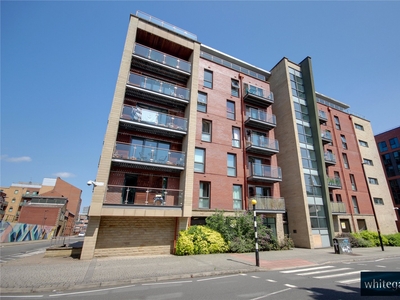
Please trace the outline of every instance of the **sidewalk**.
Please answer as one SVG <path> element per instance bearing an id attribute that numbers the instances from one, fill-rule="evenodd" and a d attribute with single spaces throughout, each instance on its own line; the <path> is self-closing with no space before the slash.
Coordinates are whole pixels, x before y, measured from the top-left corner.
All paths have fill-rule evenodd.
<path id="1" fill-rule="evenodd" d="M 299 267 L 338 262 L 364 260 L 375 260 L 381 258 L 400 257 L 400 247 L 385 247 L 385 252 L 379 247 L 372 248 L 353 248 L 353 254 L 334 254 L 333 248 L 317 249 L 304 249 L 298 248 L 291 250 L 259 252 L 260 268 L 255 266 L 255 253 L 235 254 L 231 253 L 223 254 L 183 256 L 165 255 L 161 256 L 96 258 L 87 261 L 66 257 L 44 258 L 44 253 L 7 262 L 0 265 L 1 283 L 0 293 L 28 293 L 35 292 L 71 290 L 89 287 L 104 287 L 108 286 L 181 279 L 214 275 L 219 275 L 294 268 Z"/>

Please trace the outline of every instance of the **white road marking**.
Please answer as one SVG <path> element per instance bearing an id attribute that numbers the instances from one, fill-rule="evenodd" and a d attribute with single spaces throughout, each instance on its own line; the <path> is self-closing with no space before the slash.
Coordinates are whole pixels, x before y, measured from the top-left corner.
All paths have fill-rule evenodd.
<path id="1" fill-rule="evenodd" d="M 332 272 L 347 270 L 351 269 L 353 268 L 337 268 L 339 269 L 334 269 L 318 271 L 309 272 L 297 274 L 297 275 L 302 276 L 304 276 L 318 274 Z"/>
<path id="2" fill-rule="evenodd" d="M 338 283 L 345 284 L 350 284 L 360 282 L 360 278 L 356 278 L 354 279 L 345 280 L 341 281 L 337 281 Z"/>
<path id="3" fill-rule="evenodd" d="M 386 268 L 386 266 L 378 265 L 375 266 L 381 268 Z"/>
<path id="4" fill-rule="evenodd" d="M 362 270 L 358 271 L 349 272 L 345 273 L 335 274 L 321 276 L 317 276 L 312 278 L 319 279 L 331 278 L 335 277 L 346 276 L 356 274 L 360 274 L 358 273 L 364 272 L 371 271 L 369 270 Z"/>
<path id="5" fill-rule="evenodd" d="M 297 286 L 289 284 L 285 284 L 285 286 L 292 288 L 297 288 Z"/>
<path id="6" fill-rule="evenodd" d="M 59 294 L 54 294 L 48 296 L 52 297 L 55 297 L 71 295 L 75 295 L 89 293 L 100 292 L 104 291 L 120 289 L 133 287 L 136 285 L 130 285 L 126 286 L 112 288 L 109 288 L 94 290 L 78 292 L 67 293 Z"/>
<path id="7" fill-rule="evenodd" d="M 9 295 L 11 296 L 3 296 L 2 294 L 1 298 L 41 298 L 45 296 L 43 295 L 27 296 L 17 296 L 11 295 L 13 296 Z"/>
<path id="8" fill-rule="evenodd" d="M 268 279 L 265 281 L 272 282 L 278 282 L 276 280 Z"/>
<path id="9" fill-rule="evenodd" d="M 256 279 L 261 277 L 255 276 L 250 276 L 253 278 L 257 278 Z"/>
<path id="10" fill-rule="evenodd" d="M 230 275 L 217 277 L 202 279 L 196 280 L 199 281 L 207 281 L 217 279 L 232 277 L 238 276 L 238 274 L 234 274 L 236 275 Z"/>
<path id="11" fill-rule="evenodd" d="M 249 299 L 252 300 L 257 300 L 265 298 L 270 296 L 273 295 L 283 292 L 290 290 L 292 289 L 290 288 L 282 290 L 267 294 L 266 295 L 255 298 Z"/>
<path id="12" fill-rule="evenodd" d="M 319 267 L 315 267 L 302 269 L 298 269 L 285 271 L 281 271 L 281 273 L 291 273 L 307 271 L 317 270 L 321 269 L 332 268 L 335 266 L 321 266 Z"/>
<path id="13" fill-rule="evenodd" d="M 190 281 L 184 281 L 168 282 L 158 282 L 154 283 L 142 284 L 142 286 L 158 285 L 164 285 L 173 284 L 188 283 L 192 282 L 192 280 L 188 280 Z"/>

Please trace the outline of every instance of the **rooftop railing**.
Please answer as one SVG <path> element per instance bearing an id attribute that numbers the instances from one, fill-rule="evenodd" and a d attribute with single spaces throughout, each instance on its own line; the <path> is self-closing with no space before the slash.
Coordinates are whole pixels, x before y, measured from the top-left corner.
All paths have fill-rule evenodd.
<path id="1" fill-rule="evenodd" d="M 178 130 L 187 131 L 187 119 L 176 116 L 163 113 L 147 109 L 126 105 L 125 104 L 122 113 L 121 118 L 126 120 L 138 122 L 139 123 L 148 124 L 163 128 L 177 129 Z"/>
<path id="2" fill-rule="evenodd" d="M 176 69 L 182 70 L 189 73 L 191 72 L 191 63 L 172 56 L 167 54 L 139 44 L 135 44 L 134 53 L 138 55 L 139 56 L 149 59 L 153 61 L 158 62 Z"/>
<path id="3" fill-rule="evenodd" d="M 165 189 L 157 187 L 124 186 L 118 185 L 108 185 L 106 195 L 103 204 L 110 204 L 130 206 L 159 206 L 164 207 L 179 206 L 181 207 L 183 203 L 183 190 L 171 189 Z"/>
<path id="4" fill-rule="evenodd" d="M 182 29 L 178 27 L 161 20 L 150 15 L 140 11 L 137 11 L 136 14 L 139 18 L 146 20 L 154 24 L 174 32 L 178 34 L 193 40 L 197 41 L 197 36 L 194 34 Z"/>
<path id="5" fill-rule="evenodd" d="M 150 77 L 139 75 L 140 74 L 131 73 L 129 77 L 129 84 L 140 87 L 144 89 L 148 90 L 169 96 L 183 99 L 189 101 L 190 97 L 190 90 L 179 86 L 158 80 Z"/>

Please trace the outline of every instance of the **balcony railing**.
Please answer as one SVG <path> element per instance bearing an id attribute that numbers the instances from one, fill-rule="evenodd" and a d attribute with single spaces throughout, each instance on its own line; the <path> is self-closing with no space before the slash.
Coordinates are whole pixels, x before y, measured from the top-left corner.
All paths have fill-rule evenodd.
<path id="1" fill-rule="evenodd" d="M 265 196 L 253 196 L 255 197 L 251 197 L 251 199 L 255 199 L 257 202 L 256 207 L 255 205 L 256 210 L 260 211 L 269 212 L 285 212 L 285 202 L 284 198 L 280 197 L 281 198 L 276 198 Z M 249 200 L 249 205 L 248 209 L 251 210 L 253 209 L 251 202 L 251 200 Z"/>
<path id="2" fill-rule="evenodd" d="M 261 129 L 270 129 L 276 127 L 276 116 L 272 114 L 269 114 L 264 111 L 260 110 L 254 111 L 247 110 L 246 113 L 246 119 L 245 123 L 246 125 L 250 125 Z"/>
<path id="3" fill-rule="evenodd" d="M 331 164 L 336 164 L 336 159 L 335 155 L 331 152 L 328 152 L 328 151 L 324 153 L 325 162 Z"/>
<path id="4" fill-rule="evenodd" d="M 332 214 L 345 214 L 346 212 L 346 210 L 345 203 L 341 202 L 330 202 L 331 204 L 331 210 Z"/>
<path id="5" fill-rule="evenodd" d="M 269 165 L 265 165 L 256 163 L 251 163 L 250 165 L 249 172 L 250 174 L 249 179 L 252 180 L 258 180 L 272 182 L 281 181 L 282 179 L 281 168 L 279 167 Z"/>
<path id="6" fill-rule="evenodd" d="M 169 166 L 175 166 L 184 167 L 185 163 L 185 153 L 183 152 L 169 150 L 164 148 L 160 148 L 147 146 L 130 144 L 122 143 L 117 142 L 113 155 L 113 159 L 120 159 L 128 161 L 132 163 L 149 163 L 162 165 Z"/>
<path id="7" fill-rule="evenodd" d="M 248 138 L 247 142 L 247 146 L 246 150 L 250 152 L 254 152 L 262 154 L 274 154 L 279 152 L 279 144 L 277 140 L 272 139 L 262 136 L 255 134 L 251 134 Z"/>
<path id="8" fill-rule="evenodd" d="M 324 123 L 326 123 L 328 121 L 327 116 L 325 111 L 320 110 L 318 111 L 319 119 L 321 124 Z"/>
<path id="9" fill-rule="evenodd" d="M 127 83 L 135 87 L 139 87 L 146 90 L 158 93 L 164 95 L 177 98 L 184 100 L 189 101 L 190 97 L 190 90 L 186 88 L 176 85 L 158 80 L 150 77 L 139 75 L 140 74 L 131 73 L 129 77 L 129 82 Z"/>
<path id="10" fill-rule="evenodd" d="M 164 189 L 157 187 L 150 187 L 128 186 L 112 185 L 108 185 L 106 195 L 103 203 L 111 205 L 136 206 L 153 206 L 170 207 L 177 206 L 182 207 L 183 201 L 183 190 L 169 189 Z"/>
<path id="11" fill-rule="evenodd" d="M 338 189 L 339 189 L 343 186 L 341 186 L 341 182 L 340 178 L 336 177 L 327 177 L 327 181 L 328 185 L 329 188 Z"/>
<path id="12" fill-rule="evenodd" d="M 261 88 L 244 83 L 244 100 L 245 100 L 251 103 L 259 105 L 265 105 L 269 106 L 269 105 L 274 103 L 274 100 L 273 93 L 269 91 L 267 91 Z"/>
<path id="13" fill-rule="evenodd" d="M 168 23 L 164 21 L 145 13 L 137 10 L 136 15 L 140 18 L 146 20 L 154 24 L 164 28 L 171 31 L 195 41 L 197 41 L 197 36 L 194 34 L 175 26 Z"/>
<path id="14" fill-rule="evenodd" d="M 124 105 L 124 107 L 121 116 L 122 119 L 136 122 L 145 125 L 149 124 L 155 126 L 165 129 L 172 129 L 187 132 L 187 120 L 188 119 L 166 114 L 159 112 L 143 108 Z"/>
<path id="15" fill-rule="evenodd" d="M 321 136 L 323 144 L 330 143 L 332 143 L 332 136 L 330 131 L 329 131 L 326 130 L 321 132 Z"/>
<path id="16" fill-rule="evenodd" d="M 139 44 L 135 44 L 134 53 L 135 54 L 139 56 L 143 57 L 152 61 L 157 62 L 170 67 L 187 72 L 187 73 L 191 73 L 191 63 L 188 62 L 159 51 L 156 50 Z"/>

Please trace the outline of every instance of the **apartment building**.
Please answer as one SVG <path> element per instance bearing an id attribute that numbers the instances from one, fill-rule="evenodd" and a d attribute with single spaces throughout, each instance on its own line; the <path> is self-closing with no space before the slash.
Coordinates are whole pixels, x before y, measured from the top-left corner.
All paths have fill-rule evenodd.
<path id="1" fill-rule="evenodd" d="M 390 189 L 391 196 L 395 211 L 397 215 L 397 230 L 400 231 L 400 141 L 400 127 L 392 129 L 379 134 L 375 135 L 375 140 L 377 144 L 380 158 L 385 170 L 385 177 Z M 383 198 L 381 202 L 388 201 L 388 198 L 384 199 Z"/>
<path id="2" fill-rule="evenodd" d="M 347 105 L 315 92 L 310 57 L 297 65 L 284 58 L 269 72 L 198 42 L 196 35 L 141 12 L 131 15 L 114 95 L 108 121 L 90 207 L 89 218 L 81 259 L 103 256 L 165 254 L 173 253 L 179 231 L 193 224 L 204 224 L 206 217 L 219 210 L 231 215 L 252 209 L 251 200 L 257 199 L 256 211 L 262 218 L 264 225 L 270 227 L 280 241 L 287 233 L 294 239 L 296 246 L 309 248 L 330 247 L 334 236 L 339 233 L 367 229 L 374 230 L 374 217 L 363 169 L 362 160 L 351 115 L 345 112 Z M 357 158 L 348 169 L 334 159 L 343 156 L 341 135 L 345 135 L 349 148 L 344 152 L 349 159 Z M 335 127 L 335 115 L 342 124 L 341 130 Z M 357 183 L 357 190 L 352 190 L 352 179 Z M 319 116 L 318 111 L 325 112 L 325 119 Z M 355 209 L 353 199 L 357 200 L 357 212 Z M 318 96 L 326 101 L 317 101 Z"/>

